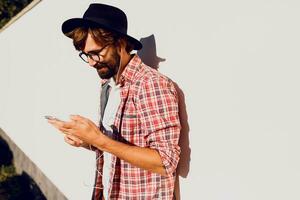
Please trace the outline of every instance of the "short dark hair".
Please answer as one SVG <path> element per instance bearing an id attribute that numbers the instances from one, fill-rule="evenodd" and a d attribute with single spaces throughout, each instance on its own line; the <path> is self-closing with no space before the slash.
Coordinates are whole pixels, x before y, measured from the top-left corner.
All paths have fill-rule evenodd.
<path id="1" fill-rule="evenodd" d="M 86 38 L 87 40 L 87 38 L 89 32 L 97 44 L 102 45 L 108 44 L 109 43 L 115 43 L 122 39 L 126 41 L 126 49 L 127 53 L 130 53 L 134 48 L 133 44 L 132 44 L 128 41 L 126 37 L 122 37 L 119 35 L 113 32 L 100 28 L 79 27 L 66 34 L 66 36 L 71 37 L 69 38 L 73 39 L 73 44 L 76 50 L 81 51 L 85 48 Z"/>

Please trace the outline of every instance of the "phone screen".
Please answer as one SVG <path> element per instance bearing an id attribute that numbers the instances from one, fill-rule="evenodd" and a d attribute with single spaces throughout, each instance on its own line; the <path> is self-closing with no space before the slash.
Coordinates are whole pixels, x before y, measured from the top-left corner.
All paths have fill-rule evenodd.
<path id="1" fill-rule="evenodd" d="M 48 116 L 43 116 L 48 120 L 52 120 L 63 121 L 53 116 L 47 115 Z"/>

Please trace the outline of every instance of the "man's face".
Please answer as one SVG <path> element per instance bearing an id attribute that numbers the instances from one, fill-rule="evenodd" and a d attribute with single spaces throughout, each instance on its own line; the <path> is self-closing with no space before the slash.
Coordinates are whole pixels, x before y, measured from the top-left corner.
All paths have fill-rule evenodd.
<path id="1" fill-rule="evenodd" d="M 108 79 L 116 75 L 118 71 L 120 62 L 120 56 L 117 51 L 116 47 L 112 44 L 107 46 L 100 52 L 98 51 L 104 47 L 97 44 L 90 34 L 88 34 L 84 50 L 83 50 L 85 53 L 97 55 L 101 59 L 98 62 L 90 58 L 88 59 L 89 63 L 90 66 L 94 67 L 97 71 L 97 72 L 101 79 Z"/>

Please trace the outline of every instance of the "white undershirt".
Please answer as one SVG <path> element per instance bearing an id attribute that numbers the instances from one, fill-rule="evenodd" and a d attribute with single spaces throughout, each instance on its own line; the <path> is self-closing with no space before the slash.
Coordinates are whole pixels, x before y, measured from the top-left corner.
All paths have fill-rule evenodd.
<path id="1" fill-rule="evenodd" d="M 104 127 L 107 131 L 112 131 L 112 130 L 110 126 L 114 124 L 115 116 L 116 116 L 117 110 L 121 101 L 120 94 L 120 88 L 118 84 L 117 86 L 115 82 L 111 77 L 108 84 L 109 84 L 111 88 L 108 100 L 103 117 L 102 123 Z M 106 152 L 104 152 L 103 157 L 104 155 L 103 175 L 102 179 L 103 181 L 103 185 L 104 189 L 103 190 L 103 194 L 105 199 L 108 199 L 108 191 L 110 174 L 111 164 L 111 154 Z"/>

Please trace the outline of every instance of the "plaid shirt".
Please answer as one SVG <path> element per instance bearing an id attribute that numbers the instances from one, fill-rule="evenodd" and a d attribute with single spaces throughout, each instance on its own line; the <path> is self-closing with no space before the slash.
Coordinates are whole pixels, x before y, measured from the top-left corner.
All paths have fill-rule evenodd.
<path id="1" fill-rule="evenodd" d="M 180 149 L 178 143 L 180 132 L 180 124 L 178 112 L 178 102 L 176 90 L 171 80 L 162 75 L 157 71 L 145 65 L 136 54 L 126 67 L 121 76 L 121 102 L 116 115 L 114 126 L 118 133 L 121 141 L 141 147 L 147 147 L 157 150 L 161 157 L 164 166 L 167 173 L 166 177 L 160 175 L 134 166 L 127 162 L 112 155 L 110 178 L 109 199 L 143 200 L 162 199 L 173 199 L 176 168 L 179 160 Z M 93 194 L 93 199 L 100 199 L 102 195 L 102 176 L 96 173 L 95 184 L 95 188 Z M 102 171 L 103 163 L 103 156 L 97 162 L 98 171 Z M 100 150 L 96 150 L 97 156 L 101 155 Z"/>

